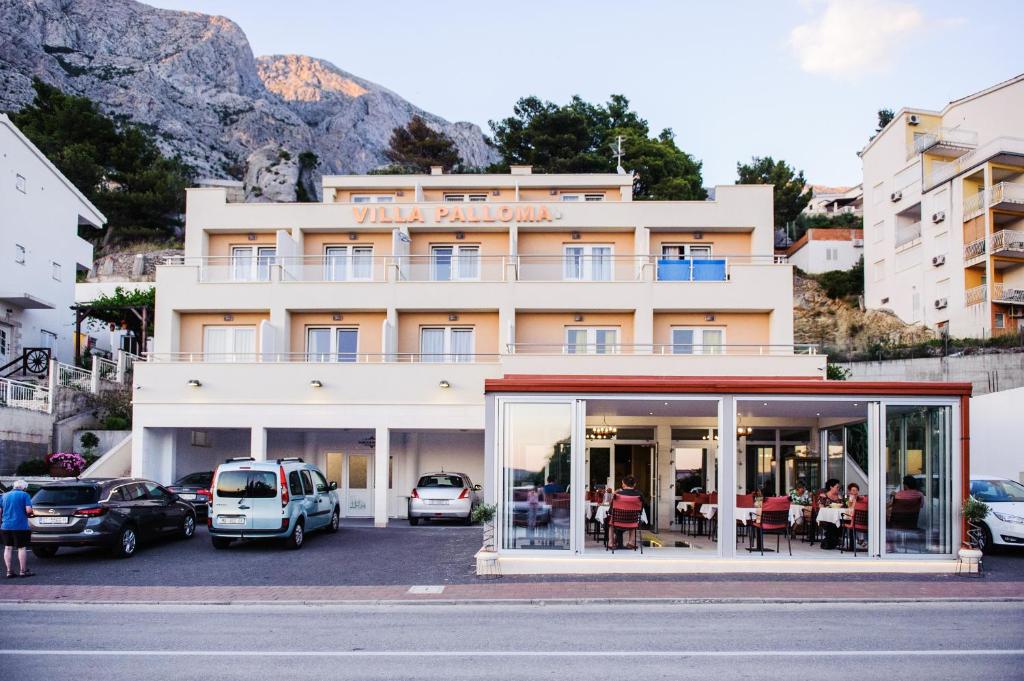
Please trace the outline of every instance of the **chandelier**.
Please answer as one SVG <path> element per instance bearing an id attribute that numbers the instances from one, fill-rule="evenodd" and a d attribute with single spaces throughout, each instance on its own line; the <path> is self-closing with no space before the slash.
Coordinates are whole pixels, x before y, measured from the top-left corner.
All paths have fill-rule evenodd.
<path id="1" fill-rule="evenodd" d="M 604 440 L 614 438 L 617 432 L 617 428 L 607 424 L 607 420 L 605 416 L 601 425 L 593 426 L 588 429 L 587 435 L 587 439 L 596 440 Z"/>

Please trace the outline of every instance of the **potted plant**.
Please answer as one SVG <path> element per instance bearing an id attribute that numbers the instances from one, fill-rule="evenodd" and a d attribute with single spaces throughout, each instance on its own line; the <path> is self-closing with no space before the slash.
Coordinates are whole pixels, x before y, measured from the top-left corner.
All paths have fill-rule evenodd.
<path id="1" fill-rule="evenodd" d="M 82 449 L 81 454 L 85 457 L 95 455 L 95 450 L 101 442 L 95 433 L 88 431 L 80 435 L 80 444 Z"/>
<path id="2" fill-rule="evenodd" d="M 71 452 L 58 452 L 48 455 L 45 459 L 47 469 L 51 477 L 74 477 L 79 475 L 85 466 L 85 461 L 79 454 Z"/>
<path id="3" fill-rule="evenodd" d="M 985 533 L 982 524 L 989 511 L 989 506 L 970 495 L 963 503 L 961 511 L 968 528 L 963 546 L 958 553 L 961 565 L 966 565 L 968 574 L 974 572 L 980 574 L 982 557 L 985 547 Z"/>
<path id="4" fill-rule="evenodd" d="M 472 523 L 482 523 L 484 528 L 482 549 L 485 551 L 495 551 L 494 539 L 495 531 L 494 521 L 496 514 L 496 506 L 492 504 L 481 504 L 474 509 L 471 516 Z"/>

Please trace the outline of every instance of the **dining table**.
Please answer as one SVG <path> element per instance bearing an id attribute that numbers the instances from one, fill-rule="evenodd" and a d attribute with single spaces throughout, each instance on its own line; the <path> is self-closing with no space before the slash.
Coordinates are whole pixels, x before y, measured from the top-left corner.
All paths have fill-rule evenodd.
<path id="1" fill-rule="evenodd" d="M 818 523 L 831 523 L 839 527 L 843 521 L 849 514 L 850 509 L 841 507 L 837 508 L 831 507 L 826 507 L 818 509 L 817 520 Z"/>

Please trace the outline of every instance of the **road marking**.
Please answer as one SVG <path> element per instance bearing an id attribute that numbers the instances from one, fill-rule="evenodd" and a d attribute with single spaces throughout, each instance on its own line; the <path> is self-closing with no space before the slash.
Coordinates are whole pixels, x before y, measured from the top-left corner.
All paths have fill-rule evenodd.
<path id="1" fill-rule="evenodd" d="M 439 594 L 443 593 L 445 587 L 442 585 L 414 585 L 408 589 L 407 593 L 414 594 Z"/>
<path id="2" fill-rule="evenodd" d="M 0 649 L 0 656 L 84 656 L 175 657 L 324 657 L 328 658 L 363 657 L 438 657 L 599 657 L 695 657 L 718 658 L 753 657 L 806 657 L 807 650 L 700 651 L 640 651 L 634 650 L 612 651 L 492 651 L 371 651 L 365 650 L 335 651 L 309 651 L 233 650 L 202 651 L 194 650 L 111 650 L 77 649 L 56 650 L 52 649 Z M 820 651 L 815 654 L 824 657 L 889 657 L 1024 656 L 1024 649 L 933 649 L 929 650 L 866 650 Z"/>

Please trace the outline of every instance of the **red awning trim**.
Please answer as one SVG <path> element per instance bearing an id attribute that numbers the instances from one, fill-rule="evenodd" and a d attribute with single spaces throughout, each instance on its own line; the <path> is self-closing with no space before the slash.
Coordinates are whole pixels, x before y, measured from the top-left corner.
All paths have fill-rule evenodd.
<path id="1" fill-rule="evenodd" d="M 818 378 L 784 377 L 721 377 L 653 376 L 565 375 L 538 375 L 514 374 L 495 379 L 485 379 L 485 393 L 699 393 L 815 395 L 941 396 L 971 396 L 972 383 L 868 381 L 831 381 Z"/>

